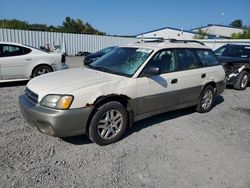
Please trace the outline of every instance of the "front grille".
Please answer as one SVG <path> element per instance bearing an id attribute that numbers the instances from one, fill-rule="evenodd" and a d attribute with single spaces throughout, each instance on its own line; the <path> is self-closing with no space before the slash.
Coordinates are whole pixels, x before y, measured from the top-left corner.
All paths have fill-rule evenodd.
<path id="1" fill-rule="evenodd" d="M 30 90 L 26 87 L 25 92 L 25 96 L 28 101 L 34 105 L 36 105 L 38 102 L 38 95 Z"/>

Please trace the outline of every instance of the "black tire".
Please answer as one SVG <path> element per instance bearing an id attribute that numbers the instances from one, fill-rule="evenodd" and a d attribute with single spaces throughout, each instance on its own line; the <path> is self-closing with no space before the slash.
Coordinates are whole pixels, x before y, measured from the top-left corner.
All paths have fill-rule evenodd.
<path id="1" fill-rule="evenodd" d="M 90 122 L 89 129 L 89 137 L 91 141 L 101 146 L 106 145 L 113 143 L 117 141 L 121 138 L 125 131 L 127 127 L 128 121 L 128 115 L 126 110 L 123 105 L 118 102 L 113 101 L 105 104 L 101 106 L 97 109 Z M 116 122 L 116 117 L 119 117 Z M 122 121 L 117 125 L 119 121 Z M 112 114 L 113 120 L 111 117 Z M 118 127 L 119 125 L 119 129 L 117 129 Z M 110 136 L 110 138 L 107 137 Z M 116 127 L 115 126 L 116 123 Z"/>
<path id="2" fill-rule="evenodd" d="M 200 97 L 199 98 L 198 103 L 196 107 L 196 111 L 201 113 L 205 113 L 210 111 L 213 108 L 215 95 L 214 91 L 214 87 L 210 85 L 209 85 L 205 87 L 201 93 Z M 209 96 L 210 96 L 211 93 L 211 97 L 212 98 L 208 97 L 210 100 L 208 100 L 206 101 L 205 96 L 207 94 L 209 93 Z M 208 102 L 208 105 L 205 105 L 205 101 L 206 102 Z"/>
<path id="3" fill-rule="evenodd" d="M 239 75 L 235 84 L 234 83 L 234 88 L 238 90 L 245 90 L 248 84 L 249 77 L 248 72 L 244 71 L 242 71 Z"/>
<path id="4" fill-rule="evenodd" d="M 53 72 L 52 68 L 50 66 L 46 65 L 42 65 L 35 67 L 35 68 L 32 73 L 32 78 L 45 74 L 51 72 Z"/>

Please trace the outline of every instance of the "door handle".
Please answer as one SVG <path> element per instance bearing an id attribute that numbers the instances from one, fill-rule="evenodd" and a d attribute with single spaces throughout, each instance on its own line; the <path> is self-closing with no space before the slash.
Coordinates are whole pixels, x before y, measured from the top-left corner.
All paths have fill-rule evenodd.
<path id="1" fill-rule="evenodd" d="M 173 79 L 171 82 L 171 84 L 176 84 L 178 81 L 178 79 Z"/>
<path id="2" fill-rule="evenodd" d="M 205 78 L 206 76 L 206 74 L 204 72 L 201 76 L 201 78 Z"/>
<path id="3" fill-rule="evenodd" d="M 30 58 L 28 58 L 24 60 L 28 61 L 31 61 L 33 59 Z"/>

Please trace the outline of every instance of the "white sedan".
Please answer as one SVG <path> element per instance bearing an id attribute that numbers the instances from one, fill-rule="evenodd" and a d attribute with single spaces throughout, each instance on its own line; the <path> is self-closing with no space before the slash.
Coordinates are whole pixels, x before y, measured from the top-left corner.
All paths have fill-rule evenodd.
<path id="1" fill-rule="evenodd" d="M 28 80 L 34 77 L 51 72 L 66 69 L 68 69 L 68 65 L 66 65 L 65 60 L 65 56 L 61 54 L 55 53 L 48 53 L 32 47 L 20 44 L 7 42 L 0 42 L 0 82 L 4 82 L 22 80 Z"/>

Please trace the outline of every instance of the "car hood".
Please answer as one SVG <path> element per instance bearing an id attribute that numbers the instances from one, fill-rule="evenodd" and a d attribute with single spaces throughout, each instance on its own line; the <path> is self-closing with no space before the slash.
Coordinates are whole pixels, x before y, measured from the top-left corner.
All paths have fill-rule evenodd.
<path id="1" fill-rule="evenodd" d="M 45 75 L 40 76 L 33 79 L 27 84 L 27 87 L 32 91 L 39 95 L 39 101 L 40 101 L 42 97 L 48 94 L 71 94 L 71 92 L 80 89 L 95 85 L 112 82 L 118 81 L 122 79 L 124 77 L 116 75 L 95 70 L 87 68 L 74 68 L 72 69 L 71 69 L 49 73 Z"/>
<path id="2" fill-rule="evenodd" d="M 93 53 L 86 56 L 86 58 L 90 59 L 93 58 L 99 57 L 105 54 L 101 52 L 95 52 L 97 53 Z"/>

